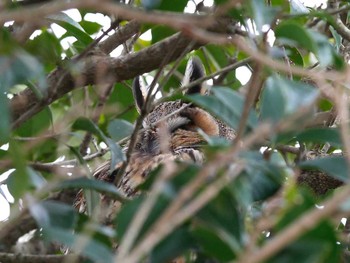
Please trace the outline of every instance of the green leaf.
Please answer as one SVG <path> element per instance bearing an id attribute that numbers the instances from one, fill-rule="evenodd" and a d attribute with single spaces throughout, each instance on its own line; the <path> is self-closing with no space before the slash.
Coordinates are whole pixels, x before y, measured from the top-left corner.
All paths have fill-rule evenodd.
<path id="1" fill-rule="evenodd" d="M 280 9 L 286 13 L 289 13 L 290 11 L 290 4 L 288 0 L 271 0 L 271 5 Z"/>
<path id="2" fill-rule="evenodd" d="M 290 44 L 294 42 L 303 47 L 315 53 L 316 53 L 317 49 L 317 46 L 312 36 L 308 30 L 306 28 L 299 24 L 295 22 L 291 21 L 286 21 L 288 22 L 283 22 L 277 25 L 277 26 L 275 30 L 275 34 L 276 38 L 282 38 L 288 40 Z"/>
<path id="3" fill-rule="evenodd" d="M 52 117 L 53 119 L 52 113 L 49 107 L 45 107 L 43 110 L 35 115 L 15 130 L 16 134 L 23 137 L 33 137 L 39 134 L 44 130 L 48 128 L 53 121 Z"/>
<path id="4" fill-rule="evenodd" d="M 98 126 L 89 119 L 83 117 L 79 117 L 74 123 L 73 122 L 72 129 L 77 130 L 82 130 L 90 132 L 95 135 L 104 140 L 106 137 L 103 133 L 98 127 Z"/>
<path id="5" fill-rule="evenodd" d="M 243 223 L 241 215 L 238 210 L 238 206 L 232 193 L 232 192 L 225 189 L 215 198 L 197 213 L 194 228 L 194 230 L 200 231 L 198 232 L 194 231 L 195 238 L 197 234 L 197 241 L 207 249 L 210 243 L 217 240 L 216 251 L 208 250 L 214 256 L 221 260 L 227 261 L 228 259 L 232 260 L 240 250 L 242 245 L 243 231 L 242 225 Z M 203 239 L 205 233 L 212 241 Z M 205 227 L 206 231 L 202 232 Z M 222 254 L 224 250 L 226 254 Z"/>
<path id="6" fill-rule="evenodd" d="M 318 96 L 319 92 L 314 88 L 309 85 L 299 81 L 292 81 L 285 78 L 274 75 L 266 80 L 264 89 L 262 93 L 261 108 L 261 118 L 264 120 L 271 120 L 275 122 L 296 112 L 302 107 L 308 106 L 316 100 Z"/>
<path id="7" fill-rule="evenodd" d="M 309 30 L 309 33 L 312 37 L 317 47 L 317 48 L 314 53 L 318 58 L 321 66 L 325 67 L 333 63 L 336 54 L 334 49 L 329 42 L 328 38 L 321 34 L 315 31 Z"/>
<path id="8" fill-rule="evenodd" d="M 1 145 L 7 142 L 9 138 L 10 130 L 10 116 L 9 105 L 9 101 L 6 95 L 2 89 L 0 84 L 0 111 L 2 115 L 0 123 L 0 145 Z"/>
<path id="9" fill-rule="evenodd" d="M 15 170 L 10 174 L 6 181 L 8 187 L 11 194 L 16 200 L 23 196 L 24 193 L 29 190 L 31 186 L 29 172 L 28 174 L 28 169 L 26 165 L 26 161 L 23 155 L 22 150 L 19 145 L 19 144 L 13 141 L 10 141 L 9 146 L 9 150 L 14 166 Z"/>
<path id="10" fill-rule="evenodd" d="M 315 31 L 308 29 L 297 23 L 288 21 L 280 23 L 276 28 L 275 35 L 282 43 L 287 44 L 293 46 L 300 46 L 314 53 L 317 57 L 320 63 L 320 65 L 324 67 L 334 63 L 341 69 L 341 65 L 339 55 L 337 55 L 334 49 L 329 42 L 327 37 Z"/>
<path id="11" fill-rule="evenodd" d="M 290 4 L 291 14 L 308 14 L 309 12 L 309 11 L 300 0 L 290 0 Z"/>
<path id="12" fill-rule="evenodd" d="M 197 226 L 196 228 L 192 230 L 192 234 L 196 240 L 198 244 L 202 247 L 206 254 L 217 259 L 221 262 L 227 262 L 235 258 L 235 256 L 225 240 L 222 239 L 220 235 L 218 235 L 218 230 L 214 228 Z"/>
<path id="13" fill-rule="evenodd" d="M 275 18 L 277 11 L 278 10 L 273 7 L 265 5 L 265 1 L 257 0 L 251 0 L 250 6 L 257 29 L 260 33 L 263 32 L 263 26 L 266 25 L 270 26 L 270 25 Z"/>
<path id="14" fill-rule="evenodd" d="M 333 177 L 342 181 L 347 182 L 349 181 L 349 171 L 346 160 L 343 156 L 328 156 L 330 157 L 319 158 L 302 162 L 298 164 L 299 167 L 305 169 L 314 169 L 322 171 L 327 174 Z"/>
<path id="15" fill-rule="evenodd" d="M 165 11 L 179 12 L 183 12 L 188 2 L 188 0 L 177 0 L 176 3 L 172 0 L 159 0 L 162 1 L 157 9 Z M 150 2 L 155 2 L 160 1 L 158 0 L 146 0 Z M 145 2 L 145 0 L 142 1 Z"/>
<path id="16" fill-rule="evenodd" d="M 152 38 L 151 43 L 153 44 L 158 42 L 176 33 L 176 31 L 166 26 L 158 25 L 151 29 L 152 34 Z"/>
<path id="17" fill-rule="evenodd" d="M 30 167 L 22 167 L 26 164 L 20 163 L 24 160 L 19 161 L 20 157 L 18 155 L 16 161 L 18 161 L 16 170 L 13 172 L 11 174 L 6 181 L 6 182 L 11 193 L 16 199 L 22 197 L 23 194 L 30 190 L 42 188 L 46 183 L 46 181 L 38 172 L 34 170 Z"/>
<path id="18" fill-rule="evenodd" d="M 275 231 L 281 231 L 288 226 L 298 219 L 301 215 L 307 211 L 308 211 L 315 207 L 315 202 L 314 197 L 307 191 L 303 191 L 303 190 L 298 192 L 291 200 L 288 201 L 291 202 L 286 204 L 286 211 L 282 214 L 274 228 Z"/>
<path id="19" fill-rule="evenodd" d="M 314 262 L 341 262 L 341 245 L 340 245 L 336 234 L 333 225 L 326 221 L 322 221 L 313 229 L 304 234 L 303 236 L 288 246 L 279 253 L 272 258 L 269 262 L 277 263 L 282 262 L 290 263 L 295 262 L 305 263 Z"/>
<path id="20" fill-rule="evenodd" d="M 335 47 L 336 52 L 339 52 L 342 44 L 342 36 L 339 34 L 338 33 L 331 25 L 329 28 L 331 33 L 332 33 L 333 38 L 335 41 L 334 45 Z"/>
<path id="21" fill-rule="evenodd" d="M 101 24 L 94 22 L 83 20 L 80 22 L 79 23 L 89 35 L 91 35 L 97 33 L 101 28 L 102 27 Z"/>
<path id="22" fill-rule="evenodd" d="M 77 213 L 72 206 L 68 205 L 55 201 L 50 200 L 35 204 L 29 207 L 31 214 L 35 219 L 39 226 L 43 228 L 52 228 L 73 229 L 77 221 Z"/>
<path id="23" fill-rule="evenodd" d="M 44 228 L 43 231 L 43 237 L 47 240 L 61 243 L 67 246 L 72 248 L 73 252 L 78 246 L 79 250 L 75 252 L 77 252 L 96 262 L 101 262 L 101 258 L 106 263 L 113 263 L 113 254 L 110 249 L 100 242 L 95 240 L 89 235 L 79 234 L 72 231 L 63 230 L 59 228 Z"/>
<path id="24" fill-rule="evenodd" d="M 125 202 L 125 199 L 123 194 L 114 185 L 100 180 L 90 179 L 83 177 L 85 178 L 79 178 L 68 180 L 62 182 L 57 186 L 57 190 L 61 189 L 74 188 L 90 189 L 110 196 L 121 202 Z"/>
<path id="25" fill-rule="evenodd" d="M 272 153 L 268 160 L 265 159 L 261 153 L 256 151 L 257 152 L 245 152 L 240 155 L 247 163 L 245 170 L 248 176 L 247 181 L 248 179 L 249 184 L 248 188 L 250 188 L 252 201 L 258 201 L 265 200 L 275 194 L 281 187 L 285 180 L 287 167 L 282 157 L 277 153 Z M 233 192 L 239 192 L 239 185 L 233 189 L 238 189 Z M 237 198 L 240 199 L 239 195 Z"/>
<path id="26" fill-rule="evenodd" d="M 214 0 L 215 5 L 220 5 L 225 3 L 229 0 Z"/>
<path id="27" fill-rule="evenodd" d="M 117 163 L 125 161 L 126 159 L 125 155 L 122 150 L 121 147 L 112 140 L 111 139 L 106 137 L 103 132 L 99 129 L 97 125 L 90 120 L 86 118 L 78 118 L 74 123 L 72 127 L 73 129 L 80 130 L 84 130 L 92 133 L 99 137 L 110 147 L 111 155 L 111 171 L 113 170 Z"/>
<path id="28" fill-rule="evenodd" d="M 94 238 L 99 236 L 93 235 L 84 235 L 73 231 L 77 225 L 78 219 L 78 214 L 72 206 L 53 201 L 46 201 L 32 205 L 29 209 L 38 224 L 42 229 L 44 239 L 53 242 L 58 242 L 70 247 L 74 250 L 77 246 L 81 250 L 81 254 L 97 262 L 99 262 L 102 257 L 104 262 L 112 262 L 113 255 L 108 248 Z M 85 246 L 80 247 L 82 239 Z"/>
<path id="29" fill-rule="evenodd" d="M 131 219 L 136 215 L 139 210 L 139 208 L 146 198 L 147 196 L 143 195 L 125 204 L 124 205 L 117 216 L 116 221 L 118 222 L 116 230 L 117 230 L 118 240 L 122 239 L 131 223 Z M 169 203 L 169 198 L 163 195 L 160 195 L 157 200 L 157 202 L 154 207 L 152 207 L 151 211 L 147 218 L 138 234 L 138 237 L 136 241 L 144 235 L 150 228 L 153 224 L 161 215 L 164 210 L 168 207 Z"/>
<path id="30" fill-rule="evenodd" d="M 233 128 L 237 129 L 242 112 L 244 103 L 244 98 L 239 94 L 235 91 L 222 87 L 213 87 L 212 91 L 214 95 L 204 96 L 198 94 L 187 96 L 190 100 L 212 113 Z M 257 125 L 258 119 L 254 111 L 250 111 L 248 118 L 248 127 L 252 128 Z"/>
<path id="31" fill-rule="evenodd" d="M 210 60 L 209 62 L 208 60 L 209 68 L 220 69 L 232 63 L 228 60 L 228 56 L 235 56 L 236 49 L 232 48 L 224 48 L 221 46 L 219 46 L 211 44 L 208 44 L 204 47 L 203 48 L 204 52 L 197 52 L 196 56 L 199 56 L 202 61 L 207 61 L 209 56 Z M 225 75 L 225 77 L 224 84 L 229 83 L 230 87 L 236 90 L 238 87 L 242 86 L 239 81 L 236 77 L 236 71 L 232 70 Z M 234 85 L 231 84 L 234 83 Z M 237 84 L 237 88 L 236 87 Z"/>
<path id="32" fill-rule="evenodd" d="M 296 135 L 296 141 L 307 142 L 324 143 L 328 143 L 336 147 L 342 147 L 342 141 L 340 133 L 338 129 L 334 128 L 310 128 L 312 129 L 307 129 Z"/>
<path id="33" fill-rule="evenodd" d="M 121 119 L 115 119 L 111 121 L 110 122 L 107 129 L 109 134 L 114 141 L 120 141 L 120 140 L 125 138 L 132 134 L 134 127 L 131 123 Z"/>
<path id="34" fill-rule="evenodd" d="M 42 93 L 46 87 L 46 80 L 45 73 L 42 66 L 36 58 L 21 50 L 17 50 L 11 54 L 7 56 L 0 56 L 0 92 L 2 93 L 7 92 L 10 88 L 16 84 L 25 84 L 31 81 L 38 84 L 38 86 Z"/>
<path id="35" fill-rule="evenodd" d="M 36 189 L 42 188 L 47 182 L 42 176 L 41 174 L 30 167 L 27 167 L 27 171 L 30 183 L 30 186 L 32 186 Z"/>
<path id="36" fill-rule="evenodd" d="M 34 56 L 39 59 L 42 64 L 43 62 L 46 72 L 53 70 L 57 63 L 61 61 L 61 54 L 63 50 L 61 46 L 59 41 L 54 34 L 49 32 L 45 30 L 42 33 L 31 40 L 28 40 L 25 46 L 26 50 Z"/>
<path id="37" fill-rule="evenodd" d="M 172 260 L 181 255 L 185 251 L 193 246 L 193 239 L 192 235 L 188 232 L 188 226 L 181 226 L 183 227 L 177 228 L 156 246 L 150 254 L 150 262 L 154 263 L 173 262 Z"/>
<path id="38" fill-rule="evenodd" d="M 305 263 L 312 262 L 338 262 L 339 260 L 341 246 L 337 245 L 338 241 L 333 224 L 326 221 L 321 221 L 312 230 L 304 231 L 303 235 L 272 258 L 268 262 L 301 262 Z M 291 204 L 285 210 L 272 233 L 278 234 L 278 232 L 282 232 L 286 227 L 294 223 L 299 218 L 312 209 L 315 209 L 315 201 L 308 191 L 300 191 L 293 199 Z"/>
<path id="39" fill-rule="evenodd" d="M 286 46 L 285 48 L 288 56 L 293 63 L 302 67 L 304 66 L 304 61 L 302 56 L 298 49 L 294 47 L 290 47 Z"/>
<path id="40" fill-rule="evenodd" d="M 143 7 L 147 10 L 151 10 L 155 9 L 159 7 L 162 1 L 163 0 L 142 0 L 141 2 Z"/>
<path id="41" fill-rule="evenodd" d="M 48 18 L 51 21 L 56 23 L 68 31 L 72 36 L 76 37 L 77 41 L 84 45 L 84 46 L 88 46 L 93 40 L 90 36 L 90 35 L 86 33 L 79 23 L 78 23 L 66 14 L 62 12 L 59 13 L 50 15 Z"/>

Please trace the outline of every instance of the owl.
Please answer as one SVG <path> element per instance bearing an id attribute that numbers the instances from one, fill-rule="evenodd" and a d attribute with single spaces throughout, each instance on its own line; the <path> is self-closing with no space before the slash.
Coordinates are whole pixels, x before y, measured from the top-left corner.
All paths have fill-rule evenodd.
<path id="1" fill-rule="evenodd" d="M 234 130 L 206 111 L 196 106 L 181 100 L 163 102 L 157 104 L 143 120 L 143 128 L 137 137 L 136 143 L 119 184 L 117 186 L 126 197 L 131 197 L 137 194 L 137 187 L 146 179 L 150 172 L 163 163 L 174 160 L 202 164 L 205 158 L 201 148 L 206 142 L 201 134 L 200 130 L 209 136 L 220 136 L 232 141 L 235 136 Z M 185 85 L 202 77 L 205 75 L 204 67 L 201 62 L 197 57 L 192 57 L 189 61 L 187 65 L 183 83 Z M 93 174 L 95 178 L 112 183 L 114 182 L 122 163 L 118 163 L 111 172 L 109 161 L 97 168 Z M 136 77 L 133 82 L 132 89 L 136 107 L 140 112 L 145 103 L 145 99 L 139 77 Z M 203 93 L 202 85 L 195 85 L 187 90 L 185 94 Z M 166 150 L 161 147 L 163 141 L 166 141 L 167 145 Z"/>

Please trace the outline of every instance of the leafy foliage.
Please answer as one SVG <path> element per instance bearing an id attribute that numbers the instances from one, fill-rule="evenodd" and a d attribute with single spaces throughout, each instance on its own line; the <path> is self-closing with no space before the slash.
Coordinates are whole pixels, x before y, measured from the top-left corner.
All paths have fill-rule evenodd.
<path id="1" fill-rule="evenodd" d="M 0 157 L 1 179 L 0 198 L 11 203 L 10 218 L 0 224 L 0 263 L 4 255 L 12 257 L 12 247 L 20 237 L 34 229 L 47 247 L 51 242 L 76 254 L 76 262 L 169 262 L 175 259 L 186 262 L 349 262 L 349 241 L 345 238 L 349 224 L 343 225 L 348 216 L 349 176 L 349 146 L 348 52 L 350 35 L 347 28 L 350 5 L 347 1 L 328 1 L 328 6 L 307 7 L 298 0 L 244 1 L 214 0 L 215 6 L 206 6 L 206 1 L 171 0 L 79 2 L 37 1 L 23 0 L 4 3 L 0 12 L 1 29 L 0 62 Z M 200 146 L 206 157 L 202 165 L 176 161 L 158 166 L 138 188 L 138 196 L 128 198 L 116 183 L 130 154 L 129 149 L 141 128 L 161 129 L 162 122 L 150 127 L 138 127 L 149 108 L 141 109 L 141 116 L 137 114 L 132 91 L 132 78 L 140 75 L 149 88 L 143 91 L 153 105 L 166 101 L 180 99 L 206 111 L 228 129 L 233 128 L 237 133 L 236 140 L 230 141 L 198 131 L 206 143 Z M 188 83 L 180 84 L 188 62 L 193 55 L 201 59 L 208 77 L 206 94 L 182 95 Z M 107 160 L 110 176 L 103 181 L 92 179 L 94 169 Z M 309 177 L 310 188 L 326 187 L 326 195 L 318 196 L 298 183 L 301 175 Z M 75 200 L 79 189 L 83 189 L 85 213 L 79 213 Z M 343 186 L 338 189 L 321 181 L 321 177 L 339 181 Z M 241 76 L 242 69 L 249 70 L 253 76 Z M 43 253 L 42 262 L 50 262 L 51 258 Z M 57 248 L 52 254 L 65 258 Z M 11 231 L 18 225 L 24 226 L 17 231 Z M 67 13 L 69 7 L 78 8 Z"/>

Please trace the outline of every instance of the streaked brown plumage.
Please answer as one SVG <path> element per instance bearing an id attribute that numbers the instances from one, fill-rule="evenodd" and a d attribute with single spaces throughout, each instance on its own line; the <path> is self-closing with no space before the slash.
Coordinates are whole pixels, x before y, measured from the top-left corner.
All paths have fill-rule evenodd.
<path id="1" fill-rule="evenodd" d="M 127 197 L 135 195 L 137 186 L 143 182 L 150 172 L 162 163 L 169 161 L 176 160 L 188 162 L 202 163 L 205 159 L 200 147 L 206 142 L 197 130 L 200 129 L 209 136 L 221 136 L 231 140 L 235 137 L 235 131 L 202 109 L 179 100 L 159 103 L 145 118 L 143 122 L 144 129 L 138 136 L 135 146 L 131 155 L 119 186 L 118 186 Z M 119 162 L 112 173 L 110 173 L 110 162 L 106 162 L 95 170 L 94 175 L 97 179 L 106 181 L 112 183 L 115 175 L 122 164 Z M 192 81 L 196 80 L 204 75 L 204 69 L 201 63 L 198 59 L 194 58 L 188 63 L 185 79 Z M 144 100 L 139 79 L 135 78 L 133 85 L 133 90 L 135 102 L 138 109 L 143 107 Z M 162 152 L 160 144 L 164 137 L 161 129 L 166 129 L 169 138 L 167 138 L 168 148 L 167 152 Z M 80 211 L 85 211 L 81 194 L 76 204 Z M 191 88 L 187 93 L 194 93 L 201 92 L 201 84 Z"/>

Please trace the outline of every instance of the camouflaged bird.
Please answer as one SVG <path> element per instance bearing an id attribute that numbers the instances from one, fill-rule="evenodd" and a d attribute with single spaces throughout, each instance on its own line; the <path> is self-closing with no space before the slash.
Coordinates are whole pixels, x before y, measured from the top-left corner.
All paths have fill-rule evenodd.
<path id="1" fill-rule="evenodd" d="M 235 136 L 234 130 L 230 128 L 207 112 L 200 108 L 180 100 L 175 101 L 163 102 L 154 107 L 151 111 L 145 118 L 143 122 L 143 131 L 138 134 L 137 140 L 120 183 L 117 187 L 128 197 L 132 197 L 137 192 L 136 188 L 146 179 L 150 172 L 164 162 L 175 160 L 202 164 L 204 157 L 201 147 L 205 142 L 204 138 L 200 134 L 199 129 L 209 136 L 220 136 L 232 141 Z M 196 80 L 204 76 L 204 68 L 201 62 L 198 58 L 194 57 L 188 62 L 184 79 L 184 85 Z M 115 176 L 123 163 L 118 163 L 112 173 L 110 171 L 110 162 L 108 161 L 96 169 L 94 173 L 95 178 L 109 182 L 114 182 Z M 138 76 L 133 82 L 133 93 L 136 106 L 139 111 L 144 106 L 145 100 L 139 78 Z M 160 146 L 161 142 L 161 129 L 167 128 L 167 133 L 170 138 L 167 140 L 169 150 L 163 153 Z M 195 85 L 188 90 L 186 94 L 202 93 L 202 85 Z M 80 211 L 85 210 L 80 207 Z"/>

